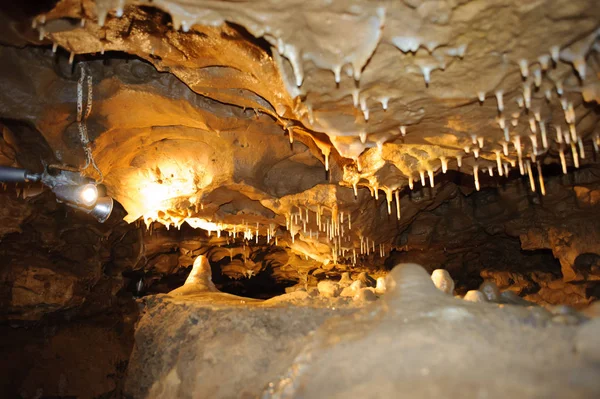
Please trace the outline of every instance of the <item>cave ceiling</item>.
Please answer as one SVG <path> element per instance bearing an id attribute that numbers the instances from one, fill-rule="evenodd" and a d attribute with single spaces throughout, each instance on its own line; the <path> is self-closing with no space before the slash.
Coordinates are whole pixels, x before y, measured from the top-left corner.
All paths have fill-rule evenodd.
<path id="1" fill-rule="evenodd" d="M 30 7 L 29 14 L 4 9 L 0 31 L 0 116 L 4 122 L 4 141 L 10 143 L 10 131 L 28 123 L 45 146 L 22 145 L 21 152 L 34 152 L 46 163 L 58 163 L 83 168 L 87 162 L 77 123 L 77 92 L 82 73 L 92 78 L 92 102 L 86 125 L 97 170 L 89 165 L 83 173 L 102 182 L 127 212 L 126 221 L 160 222 L 175 228 L 184 223 L 221 235 L 282 245 L 320 262 L 353 261 L 356 253 L 371 251 L 385 255 L 395 244 L 394 238 L 424 209 L 429 209 L 454 196 L 458 188 L 467 192 L 495 186 L 523 175 L 541 195 L 545 191 L 543 171 L 551 165 L 571 169 L 593 162 L 599 139 L 600 57 L 600 9 L 596 0 L 558 1 L 477 0 L 473 1 L 326 1 L 322 0 L 196 1 L 63 0 Z M 11 164 L 26 166 L 23 155 Z"/>

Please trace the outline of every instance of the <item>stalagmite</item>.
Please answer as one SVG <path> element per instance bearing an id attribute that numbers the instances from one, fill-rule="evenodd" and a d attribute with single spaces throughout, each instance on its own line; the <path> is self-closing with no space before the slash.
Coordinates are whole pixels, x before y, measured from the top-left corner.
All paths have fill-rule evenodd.
<path id="1" fill-rule="evenodd" d="M 169 295 L 174 296 L 190 295 L 199 294 L 205 292 L 218 292 L 218 290 L 212 281 L 212 273 L 210 265 L 207 258 L 203 255 L 199 255 L 194 261 L 192 270 L 184 283 L 184 285 L 170 292 Z"/>
<path id="2" fill-rule="evenodd" d="M 500 292 L 497 285 L 492 281 L 484 281 L 480 286 L 478 290 L 483 293 L 486 297 L 488 301 L 493 302 L 499 302 L 500 296 Z"/>
<path id="3" fill-rule="evenodd" d="M 451 277 L 447 270 L 443 269 L 437 269 L 432 272 L 431 278 L 436 288 L 448 295 L 452 295 L 454 291 L 454 282 Z"/>
<path id="4" fill-rule="evenodd" d="M 386 281 L 384 277 L 378 277 L 376 281 L 375 293 L 378 295 L 382 295 L 385 294 L 386 290 Z"/>
<path id="5" fill-rule="evenodd" d="M 480 185 L 478 171 L 478 165 L 474 165 L 473 168 L 473 173 L 475 185 L 476 190 L 479 191 L 480 189 Z"/>
<path id="6" fill-rule="evenodd" d="M 465 295 L 463 298 L 465 301 L 478 303 L 483 302 L 487 302 L 487 299 L 485 295 L 481 292 L 477 290 L 469 290 Z"/>

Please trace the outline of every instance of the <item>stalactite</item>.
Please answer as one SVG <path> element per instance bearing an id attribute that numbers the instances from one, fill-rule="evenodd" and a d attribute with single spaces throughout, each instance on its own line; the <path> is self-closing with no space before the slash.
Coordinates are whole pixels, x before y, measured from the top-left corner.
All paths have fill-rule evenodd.
<path id="1" fill-rule="evenodd" d="M 537 164 L 538 178 L 539 179 L 540 191 L 543 196 L 545 196 L 546 193 L 544 181 L 542 172 L 542 168 L 540 163 L 539 161 L 535 164 Z"/>

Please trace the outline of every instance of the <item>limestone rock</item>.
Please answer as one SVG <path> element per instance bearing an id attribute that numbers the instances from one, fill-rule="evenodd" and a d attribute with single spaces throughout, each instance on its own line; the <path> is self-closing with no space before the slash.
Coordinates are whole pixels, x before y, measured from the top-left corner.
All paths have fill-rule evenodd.
<path id="1" fill-rule="evenodd" d="M 34 320 L 39 319 L 45 314 L 59 310 L 64 310 L 68 308 L 81 305 L 84 301 L 84 297 L 77 293 L 78 285 L 78 280 L 77 275 L 55 271 L 49 268 L 35 267 L 31 267 L 21 270 L 15 278 L 11 292 L 11 298 L 10 303 L 11 311 L 20 316 L 16 317 L 27 320 Z"/>
<path id="2" fill-rule="evenodd" d="M 340 281 L 338 283 L 340 287 L 345 288 L 351 285 L 353 281 L 350 276 L 350 273 L 348 272 L 343 272 L 341 275 Z"/>
<path id="3" fill-rule="evenodd" d="M 466 301 L 475 302 L 488 302 L 487 298 L 481 291 L 477 290 L 469 290 L 465 295 L 463 299 Z"/>
<path id="4" fill-rule="evenodd" d="M 153 269 L 156 273 L 169 274 L 173 272 L 175 268 L 179 265 L 179 255 L 175 253 L 173 254 L 161 254 L 159 255 L 148 263 L 148 269 Z"/>
<path id="5" fill-rule="evenodd" d="M 600 301 L 597 300 L 592 303 L 581 311 L 586 316 L 590 318 L 596 318 L 600 317 Z"/>
<path id="6" fill-rule="evenodd" d="M 515 294 L 514 292 L 510 291 L 503 291 L 500 295 L 499 299 L 501 303 L 503 303 L 524 306 L 531 306 L 535 304 L 533 303 L 528 301 Z"/>
<path id="7" fill-rule="evenodd" d="M 490 281 L 486 281 L 479 286 L 479 291 L 480 291 L 486 296 L 488 301 L 493 302 L 499 303 L 500 301 L 500 291 L 495 283 Z"/>
<path id="8" fill-rule="evenodd" d="M 340 294 L 341 297 L 354 297 L 361 289 L 366 288 L 361 280 L 356 280 L 349 286 L 343 289 Z"/>
<path id="9" fill-rule="evenodd" d="M 375 293 L 378 295 L 382 295 L 385 294 L 386 290 L 386 281 L 384 277 L 378 277 L 375 289 Z"/>
<path id="10" fill-rule="evenodd" d="M 452 295 L 454 291 L 454 282 L 451 277 L 447 270 L 441 269 L 437 269 L 432 272 L 431 278 L 436 287 L 441 291 L 447 294 Z"/>
<path id="11" fill-rule="evenodd" d="M 365 287 L 367 288 L 362 288 L 358 290 L 358 292 L 354 295 L 353 300 L 361 302 L 369 302 L 377 300 L 377 296 L 374 291 L 375 290 L 371 287 Z"/>
<path id="12" fill-rule="evenodd" d="M 375 287 L 376 285 L 376 281 L 370 276 L 365 272 L 360 272 L 355 281 L 361 281 L 364 287 Z"/>
<path id="13" fill-rule="evenodd" d="M 341 290 L 339 286 L 336 282 L 329 280 L 323 280 L 318 283 L 317 287 L 319 294 L 325 297 L 331 298 L 339 296 Z"/>
<path id="14" fill-rule="evenodd" d="M 578 329 L 575 339 L 575 348 L 579 355 L 588 361 L 598 364 L 600 363 L 600 318 L 595 318 L 581 325 Z"/>

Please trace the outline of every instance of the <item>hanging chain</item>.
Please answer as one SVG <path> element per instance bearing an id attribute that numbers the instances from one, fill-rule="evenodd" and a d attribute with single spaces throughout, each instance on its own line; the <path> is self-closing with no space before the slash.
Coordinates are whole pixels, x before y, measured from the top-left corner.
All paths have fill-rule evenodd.
<path id="1" fill-rule="evenodd" d="M 88 135 L 86 122 L 91 112 L 93 99 L 92 94 L 92 77 L 86 64 L 79 63 L 81 74 L 77 84 L 77 121 L 80 138 L 86 157 L 86 163 L 82 170 L 86 170 L 91 165 L 101 178 L 97 183 L 101 183 L 103 180 L 103 174 L 97 166 L 93 157 Z M 87 83 L 87 99 L 85 109 L 85 113 L 83 113 L 83 90 L 84 83 Z"/>

